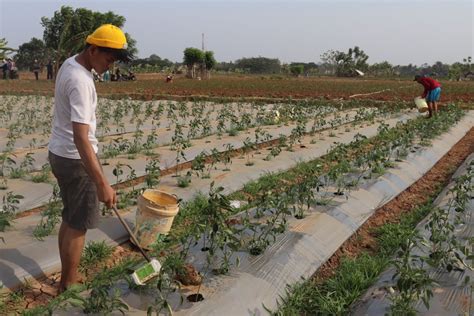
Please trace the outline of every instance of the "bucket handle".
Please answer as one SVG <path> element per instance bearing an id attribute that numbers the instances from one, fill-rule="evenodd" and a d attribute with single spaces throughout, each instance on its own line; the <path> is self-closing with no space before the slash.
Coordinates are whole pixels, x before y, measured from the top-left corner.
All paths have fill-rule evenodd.
<path id="1" fill-rule="evenodd" d="M 183 200 L 176 195 L 177 194 L 172 193 L 171 195 L 175 197 L 177 201 L 178 204 Z"/>

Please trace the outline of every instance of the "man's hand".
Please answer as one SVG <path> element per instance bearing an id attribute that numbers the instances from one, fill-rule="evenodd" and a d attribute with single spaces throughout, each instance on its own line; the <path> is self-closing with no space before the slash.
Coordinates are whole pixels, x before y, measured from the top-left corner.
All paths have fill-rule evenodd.
<path id="1" fill-rule="evenodd" d="M 116 204 L 117 200 L 116 193 L 114 189 L 109 185 L 108 184 L 97 188 L 98 196 L 99 201 L 104 203 L 108 209 L 112 208 L 112 206 Z"/>

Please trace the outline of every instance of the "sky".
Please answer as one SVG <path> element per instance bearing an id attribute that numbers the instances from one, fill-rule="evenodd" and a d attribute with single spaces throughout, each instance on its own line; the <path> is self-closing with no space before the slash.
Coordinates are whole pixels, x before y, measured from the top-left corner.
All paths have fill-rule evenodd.
<path id="1" fill-rule="evenodd" d="M 42 38 L 43 29 L 40 23 L 42 16 L 51 17 L 63 4 L 76 8 L 82 7 L 101 12 L 112 11 L 125 17 L 126 21 L 123 29 L 136 39 L 139 57 L 147 57 L 152 54 L 174 61 L 182 61 L 184 49 L 188 47 L 201 48 L 203 32 L 206 50 L 213 51 L 217 61 L 234 61 L 243 57 L 262 57 L 277 58 L 284 62 L 320 62 L 320 55 L 331 49 L 345 51 L 357 45 L 368 55 L 370 64 L 387 61 L 395 65 L 434 63 L 438 61 L 451 64 L 474 54 L 474 0 L 312 0 L 229 0 L 153 0 L 103 0 L 99 1 L 69 0 L 0 0 L 0 38 L 6 38 L 9 46 L 16 48 L 33 37 Z"/>

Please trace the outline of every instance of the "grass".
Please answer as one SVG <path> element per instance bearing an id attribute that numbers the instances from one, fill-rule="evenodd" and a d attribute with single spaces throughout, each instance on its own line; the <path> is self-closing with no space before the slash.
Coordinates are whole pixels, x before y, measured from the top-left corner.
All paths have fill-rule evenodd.
<path id="1" fill-rule="evenodd" d="M 104 261 L 110 257 L 113 251 L 113 247 L 106 244 L 105 241 L 95 242 L 97 241 L 89 241 L 85 247 L 81 258 L 80 265 L 80 271 L 84 271 L 88 268 L 92 267 L 95 265 Z"/>

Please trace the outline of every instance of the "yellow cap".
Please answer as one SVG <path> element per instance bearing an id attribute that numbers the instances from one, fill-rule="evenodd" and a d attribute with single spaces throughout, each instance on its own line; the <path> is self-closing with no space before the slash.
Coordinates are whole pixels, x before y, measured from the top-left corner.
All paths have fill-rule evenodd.
<path id="1" fill-rule="evenodd" d="M 86 43 L 97 46 L 115 49 L 127 49 L 127 43 L 125 35 L 121 29 L 111 24 L 104 24 L 98 28 L 90 35 L 86 38 Z"/>

